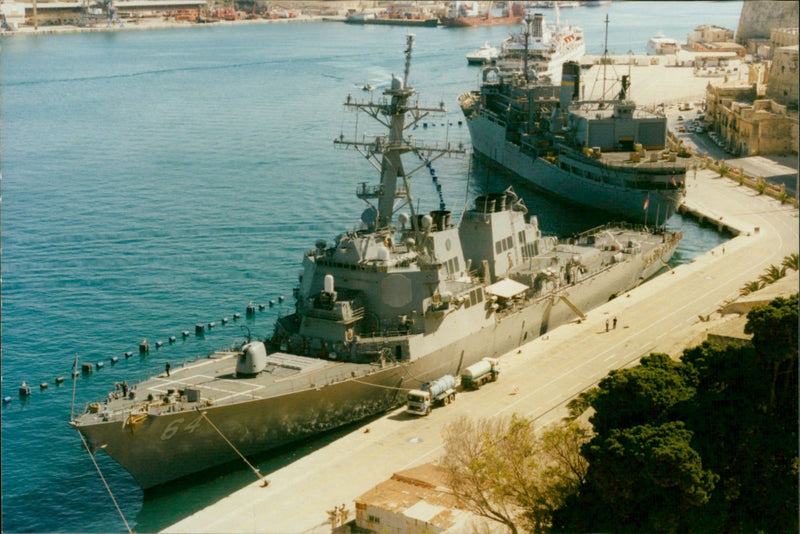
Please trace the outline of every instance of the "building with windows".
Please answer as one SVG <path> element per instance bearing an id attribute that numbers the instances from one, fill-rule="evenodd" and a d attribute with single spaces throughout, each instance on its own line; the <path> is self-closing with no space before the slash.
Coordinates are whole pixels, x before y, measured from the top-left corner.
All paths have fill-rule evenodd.
<path id="1" fill-rule="evenodd" d="M 778 48 L 796 46 L 800 44 L 799 39 L 799 27 L 783 27 L 781 28 L 772 28 L 770 32 L 770 46 L 772 50 L 777 50 Z"/>
<path id="2" fill-rule="evenodd" d="M 708 85 L 706 98 L 707 110 L 707 120 L 712 124 L 712 128 L 725 142 L 730 151 L 741 156 L 750 156 L 769 153 L 796 154 L 798 150 L 798 115 L 796 111 L 791 111 L 786 106 L 767 98 L 758 98 L 755 85 L 736 84 Z"/>
<path id="3" fill-rule="evenodd" d="M 393 474 L 391 478 L 381 483 L 355 499 L 356 515 L 355 521 L 341 527 L 334 532 L 405 534 L 423 534 L 477 532 L 484 532 L 488 534 L 506 532 L 506 528 L 498 523 L 478 517 L 462 508 L 458 500 L 447 485 L 444 469 L 434 464 L 430 463 Z"/>
<path id="4" fill-rule="evenodd" d="M 734 42 L 734 31 L 729 29 L 709 24 L 696 27 L 693 32 L 687 35 L 687 46 L 692 50 L 699 52 L 731 52 L 740 57 L 746 56 L 746 48 L 738 43 Z"/>

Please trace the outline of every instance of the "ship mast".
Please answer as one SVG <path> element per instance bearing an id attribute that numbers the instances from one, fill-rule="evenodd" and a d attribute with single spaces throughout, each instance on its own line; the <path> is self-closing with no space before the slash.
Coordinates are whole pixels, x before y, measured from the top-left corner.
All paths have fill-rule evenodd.
<path id="1" fill-rule="evenodd" d="M 405 130 L 412 127 L 431 113 L 447 113 L 443 103 L 434 108 L 419 107 L 417 102 L 411 103 L 409 99 L 417 93 L 408 83 L 414 35 L 409 33 L 407 40 L 404 76 L 402 80 L 393 76 L 391 84 L 383 93 L 386 98 L 379 103 L 371 102 L 354 102 L 349 95 L 344 106 L 364 112 L 388 128 L 389 133 L 376 136 L 373 140 L 351 141 L 345 140 L 342 133 L 339 138 L 334 140 L 335 145 L 341 147 L 353 147 L 367 159 L 381 174 L 380 185 L 371 187 L 364 184 L 358 190 L 358 196 L 370 204 L 369 199 L 377 199 L 375 231 L 390 229 L 397 199 L 404 200 L 412 213 L 411 221 L 415 230 L 419 231 L 410 192 L 408 181 L 412 174 L 445 154 L 454 153 L 465 153 L 463 147 L 451 148 L 448 142 L 445 147 L 420 146 L 414 143 L 412 139 L 403 137 Z M 423 161 L 419 166 L 410 171 L 404 169 L 401 155 L 413 151 Z M 406 115 L 410 118 L 406 124 Z M 398 186 L 398 181 L 402 181 L 402 185 Z"/>

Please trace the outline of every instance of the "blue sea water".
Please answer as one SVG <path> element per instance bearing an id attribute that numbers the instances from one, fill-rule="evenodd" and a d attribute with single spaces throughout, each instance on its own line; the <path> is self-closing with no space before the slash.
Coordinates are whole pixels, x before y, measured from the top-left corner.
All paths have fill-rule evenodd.
<path id="1" fill-rule="evenodd" d="M 2 531 L 7 532 L 120 532 L 126 529 L 79 438 L 68 425 L 73 397 L 71 370 L 77 354 L 81 362 L 104 362 L 104 368 L 75 380 L 75 410 L 102 398 L 118 381 L 137 379 L 243 340 L 246 326 L 254 336 L 267 336 L 278 313 L 288 313 L 302 255 L 319 238 L 329 239 L 356 226 L 363 205 L 353 195 L 358 184 L 375 178 L 373 168 L 355 152 L 334 150 L 332 140 L 342 132 L 348 138 L 380 133 L 373 123 L 342 108 L 345 97 L 370 98 L 361 85 L 386 86 L 392 74 L 402 74 L 405 36 L 411 30 L 417 35 L 410 78 L 425 106 L 443 102 L 451 110 L 446 118 L 414 133 L 425 141 L 470 144 L 455 101 L 458 95 L 477 86 L 478 70 L 467 66 L 464 55 L 487 41 L 498 45 L 511 27 L 457 29 L 354 26 L 331 22 L 184 28 L 161 31 L 3 37 L 0 60 L 2 105 L 2 396 L 12 400 L 2 406 Z M 632 3 L 561 11 L 561 18 L 584 27 L 589 53 L 602 53 L 605 13 L 610 14 L 609 51 L 643 53 L 646 41 L 658 31 L 680 39 L 702 22 L 736 28 L 742 2 Z M 157 531 L 253 480 L 252 473 L 238 465 L 145 498 L 131 478 L 103 453 L 95 457 L 130 527 L 139 532 Z M 458 217 L 466 200 L 487 189 L 505 186 L 505 178 L 465 158 L 444 158 L 433 163 L 448 207 Z M 516 185 L 547 233 L 566 235 L 603 221 L 541 197 Z M 685 236 L 675 260 L 684 263 L 726 238 L 677 216 L 668 222 Z M 321 441 L 312 440 L 257 459 L 264 474 L 314 449 Z M 429 175 L 418 173 L 413 184 L 423 210 L 436 209 L 439 201 Z M 137 353 L 141 339 L 165 344 L 145 358 Z M 248 303 L 263 304 L 276 300 L 250 320 L 243 314 Z M 23 379 L 35 389 L 25 402 L 16 393 Z M 217 322 L 202 338 L 194 335 L 195 323 Z M 57 375 L 67 378 L 61 387 L 53 384 Z"/>

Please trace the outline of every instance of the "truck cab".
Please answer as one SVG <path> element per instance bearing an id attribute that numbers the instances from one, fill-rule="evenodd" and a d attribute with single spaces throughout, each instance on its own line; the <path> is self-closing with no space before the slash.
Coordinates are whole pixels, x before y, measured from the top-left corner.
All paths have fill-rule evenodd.
<path id="1" fill-rule="evenodd" d="M 451 375 L 446 375 L 441 378 L 423 385 L 421 389 L 410 390 L 408 394 L 407 403 L 407 411 L 412 414 L 419 415 L 428 415 L 435 404 L 446 405 L 455 400 L 456 390 L 459 380 Z"/>

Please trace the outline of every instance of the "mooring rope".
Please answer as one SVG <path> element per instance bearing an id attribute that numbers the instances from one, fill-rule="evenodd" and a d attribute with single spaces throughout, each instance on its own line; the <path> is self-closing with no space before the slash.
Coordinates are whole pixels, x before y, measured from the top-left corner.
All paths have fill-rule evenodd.
<path id="1" fill-rule="evenodd" d="M 254 473 L 259 480 L 264 478 L 264 482 L 263 486 L 267 486 L 269 482 L 261 474 L 259 470 L 252 465 L 245 457 L 234 445 L 218 428 L 211 420 L 207 417 L 206 412 L 200 412 L 199 408 L 197 408 L 198 413 L 208 422 L 211 426 L 225 441 L 241 458 L 246 464 Z"/>
<path id="2" fill-rule="evenodd" d="M 395 387 L 378 384 L 371 383 L 363 381 L 356 379 L 352 379 L 352 381 L 365 385 L 393 390 L 404 391 L 410 391 L 410 388 Z"/>
<path id="3" fill-rule="evenodd" d="M 132 534 L 133 532 L 125 518 L 123 513 L 120 508 L 100 469 L 94 458 L 94 456 L 91 451 L 83 435 L 79 431 L 78 433 L 82 442 L 88 453 L 101 478 L 115 506 L 123 521 L 128 532 Z"/>

